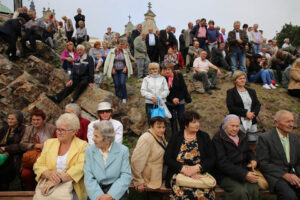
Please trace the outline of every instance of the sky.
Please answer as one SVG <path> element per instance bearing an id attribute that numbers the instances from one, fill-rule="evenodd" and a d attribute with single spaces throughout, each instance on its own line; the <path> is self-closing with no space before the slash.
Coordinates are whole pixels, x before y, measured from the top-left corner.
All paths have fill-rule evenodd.
<path id="1" fill-rule="evenodd" d="M 182 29 L 186 29 L 189 21 L 195 23 L 196 19 L 203 18 L 215 21 L 215 25 L 225 28 L 227 33 L 233 29 L 233 22 L 237 20 L 242 24 L 246 23 L 250 26 L 256 23 L 260 25 L 258 27 L 264 31 L 264 37 L 271 39 L 279 32 L 284 24 L 290 22 L 294 25 L 300 25 L 300 11 L 299 13 L 300 4 L 300 0 L 204 0 L 151 0 L 152 6 L 152 10 L 156 15 L 155 21 L 159 29 L 165 29 L 168 24 L 176 27 L 177 39 Z M 114 32 L 118 32 L 122 35 L 125 30 L 125 26 L 128 22 L 128 15 L 130 15 L 132 23 L 135 25 L 144 21 L 144 15 L 148 9 L 148 4 L 149 0 L 34 0 L 36 7 L 38 17 L 42 16 L 43 7 L 55 9 L 57 20 L 61 20 L 61 16 L 66 16 L 74 21 L 73 17 L 77 14 L 76 11 L 79 6 L 82 10 L 82 14 L 86 15 L 86 25 L 88 33 L 90 36 L 99 38 L 102 42 L 106 28 L 110 26 Z M 1 3 L 13 10 L 13 0 L 0 0 Z M 23 5 L 29 7 L 30 0 L 23 0 Z"/>

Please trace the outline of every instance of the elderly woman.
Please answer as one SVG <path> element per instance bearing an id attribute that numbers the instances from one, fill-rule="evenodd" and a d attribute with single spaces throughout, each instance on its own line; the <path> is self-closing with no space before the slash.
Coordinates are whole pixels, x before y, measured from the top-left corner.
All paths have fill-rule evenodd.
<path id="1" fill-rule="evenodd" d="M 226 103 L 230 114 L 234 114 L 240 117 L 241 125 L 240 127 L 242 131 L 247 132 L 257 132 L 257 122 L 256 117 L 258 116 L 260 109 L 261 105 L 257 97 L 255 90 L 250 88 L 245 87 L 246 81 L 246 75 L 244 72 L 240 71 L 235 71 L 232 77 L 232 81 L 234 82 L 235 87 L 232 88 L 227 91 Z"/>
<path id="2" fill-rule="evenodd" d="M 41 110 L 36 107 L 31 113 L 31 126 L 26 127 L 24 134 L 20 143 L 21 150 L 25 152 L 22 159 L 22 172 L 21 176 L 23 184 L 26 190 L 33 190 L 35 186 L 34 175 L 32 169 L 33 165 L 36 160 L 27 160 L 32 158 L 29 154 L 35 153 L 37 158 L 38 157 L 44 146 L 45 141 L 53 137 L 56 128 L 53 124 L 46 123 L 46 117 L 45 113 Z"/>
<path id="3" fill-rule="evenodd" d="M 108 55 L 104 66 L 104 75 L 106 75 L 110 78 L 113 77 L 115 88 L 115 92 L 117 97 L 124 103 L 126 103 L 127 96 L 126 81 L 126 74 L 127 74 L 129 78 L 133 73 L 132 67 L 129 56 L 127 51 L 123 49 L 124 41 L 119 41 L 118 39 L 117 43 L 117 47 L 111 50 Z"/>
<path id="4" fill-rule="evenodd" d="M 168 49 L 167 53 L 164 57 L 164 65 L 166 65 L 168 63 L 174 64 L 176 67 L 178 64 L 178 59 L 176 53 L 174 53 L 173 47 L 169 46 L 171 47 L 168 47 Z"/>
<path id="5" fill-rule="evenodd" d="M 216 151 L 217 159 L 216 169 L 217 175 L 217 180 L 220 186 L 224 189 L 225 193 L 225 199 L 230 200 L 254 200 L 259 199 L 259 193 L 258 188 L 256 184 L 258 180 L 258 176 L 253 172 L 249 171 L 249 169 L 255 168 L 257 165 L 254 155 L 252 151 L 249 147 L 246 133 L 240 131 L 240 118 L 236 115 L 231 114 L 226 116 L 222 125 L 219 132 L 217 132 L 213 138 L 213 143 Z"/>
<path id="6" fill-rule="evenodd" d="M 114 128 L 111 122 L 105 120 L 94 124 L 94 145 L 89 146 L 86 150 L 86 158 L 84 168 L 84 181 L 87 192 L 89 199 L 94 200 L 98 200 L 102 199 L 109 200 L 127 200 L 129 195 L 128 194 L 128 189 L 132 179 L 131 171 L 129 161 L 129 151 L 127 147 L 121 144 L 114 142 L 115 138 Z"/>
<path id="7" fill-rule="evenodd" d="M 170 93 L 167 97 L 167 106 L 172 115 L 171 122 L 172 132 L 173 134 L 178 132 L 177 124 L 177 120 L 180 126 L 180 129 L 184 130 L 184 128 L 181 122 L 183 112 L 185 111 L 185 102 L 186 104 L 185 98 L 189 95 L 187 89 L 184 79 L 181 73 L 174 73 L 174 65 L 172 64 L 166 64 L 163 68 L 165 72 L 165 77 L 168 84 L 169 89 Z"/>
<path id="8" fill-rule="evenodd" d="M 141 94 L 145 99 L 145 104 L 146 112 L 148 120 L 148 124 L 150 125 L 150 121 L 151 117 L 150 111 L 153 107 L 153 106 L 158 104 L 158 97 L 164 102 L 166 102 L 166 98 L 169 94 L 169 91 L 167 82 L 165 78 L 159 74 L 159 68 L 160 68 L 158 63 L 150 63 L 148 66 L 149 75 L 144 78 L 142 83 L 141 90 Z"/>
<path id="9" fill-rule="evenodd" d="M 163 174 L 163 158 L 167 144 L 164 136 L 166 128 L 166 122 L 164 118 L 160 117 L 153 117 L 150 121 L 150 129 L 141 136 L 137 142 L 136 146 L 133 152 L 131 159 L 131 164 L 133 176 L 133 183 L 138 191 L 143 191 L 147 188 L 155 189 L 160 188 L 162 184 Z M 142 199 L 161 199 L 161 194 L 154 192 L 147 192 L 145 197 Z"/>
<path id="10" fill-rule="evenodd" d="M 100 41 L 96 41 L 93 48 L 90 48 L 89 52 L 89 56 L 91 56 L 94 60 L 94 61 L 96 68 L 96 69 L 94 70 L 99 71 L 100 68 L 103 62 L 101 51 L 100 47 L 101 45 Z"/>
<path id="11" fill-rule="evenodd" d="M 293 64 L 293 65 L 290 71 L 290 80 L 288 88 L 288 91 L 291 96 L 300 97 L 300 58 L 298 58 Z"/>
<path id="12" fill-rule="evenodd" d="M 19 144 L 21 140 L 24 133 L 25 128 L 23 124 L 23 115 L 20 111 L 15 110 L 8 112 L 7 119 L 7 124 L 0 131 L 0 154 L 4 155 L 7 157 L 5 162 L 0 166 L 0 178 L 1 176 L 0 185 L 0 191 L 8 190 L 10 182 L 14 179 L 16 175 L 20 175 L 22 152 Z"/>
<path id="13" fill-rule="evenodd" d="M 63 68 L 65 72 L 68 72 L 70 76 L 74 63 L 74 61 L 78 59 L 78 54 L 76 50 L 75 49 L 73 42 L 68 42 L 66 45 L 66 49 L 63 51 L 61 56 L 63 64 L 62 65 Z"/>
<path id="14" fill-rule="evenodd" d="M 47 140 L 44 145 L 43 151 L 34 166 L 34 171 L 36 175 L 36 181 L 40 181 L 42 179 L 46 179 L 45 183 L 42 187 L 40 191 L 36 191 L 36 196 L 37 198 L 48 194 L 49 190 L 54 187 L 58 185 L 68 183 L 66 182 L 71 182 L 73 187 L 73 191 L 65 191 L 72 194 L 73 198 L 69 198 L 65 197 L 65 199 L 74 200 L 72 199 L 84 200 L 86 197 L 86 193 L 84 185 L 83 174 L 83 169 L 85 157 L 85 150 L 88 145 L 88 143 L 80 139 L 75 136 L 80 127 L 79 118 L 74 114 L 66 113 L 61 115 L 56 122 L 57 132 L 57 138 Z"/>
<path id="15" fill-rule="evenodd" d="M 110 49 L 108 49 L 108 43 L 104 41 L 103 43 L 102 41 L 102 49 L 100 49 L 103 61 L 103 64 L 105 64 L 106 59 L 110 51 Z"/>
<path id="16" fill-rule="evenodd" d="M 167 147 L 165 155 L 165 163 L 167 164 L 168 168 L 166 179 L 166 186 L 172 188 L 171 195 L 171 199 L 181 200 L 190 199 L 204 199 L 213 200 L 215 197 L 214 188 L 191 188 L 187 187 L 177 186 L 176 182 L 176 178 L 179 173 L 183 174 L 194 179 L 199 179 L 198 173 L 205 173 L 211 170 L 215 163 L 215 158 L 214 149 L 211 141 L 208 134 L 200 130 L 200 125 L 199 121 L 200 117 L 199 114 L 193 111 L 184 111 L 182 118 L 182 122 L 185 128 L 179 134 L 173 135 Z"/>

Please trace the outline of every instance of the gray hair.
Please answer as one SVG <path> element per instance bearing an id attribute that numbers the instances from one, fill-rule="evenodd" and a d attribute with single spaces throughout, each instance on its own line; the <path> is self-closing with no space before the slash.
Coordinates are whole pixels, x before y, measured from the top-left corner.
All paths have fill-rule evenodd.
<path id="1" fill-rule="evenodd" d="M 79 119 L 75 114 L 71 113 L 65 113 L 61 115 L 58 119 L 55 124 L 57 125 L 55 126 L 63 125 L 67 125 L 72 129 L 78 131 L 80 128 L 80 124 Z"/>
<path id="2" fill-rule="evenodd" d="M 225 128 L 226 128 L 228 124 L 230 119 L 236 119 L 240 120 L 238 116 L 233 114 L 230 114 L 226 116 L 222 124 L 222 129 L 225 130 Z"/>
<path id="3" fill-rule="evenodd" d="M 233 25 L 237 24 L 237 23 L 241 24 L 240 21 L 235 21 Z"/>
<path id="4" fill-rule="evenodd" d="M 81 49 L 85 50 L 85 46 L 80 44 L 76 47 L 76 50 Z"/>
<path id="5" fill-rule="evenodd" d="M 79 24 L 83 24 L 85 23 L 81 20 L 77 23 Z"/>
<path id="6" fill-rule="evenodd" d="M 74 110 L 74 114 L 76 114 L 79 118 L 81 115 L 81 108 L 78 104 L 72 103 L 68 104 L 65 106 L 65 109 L 70 109 Z"/>
<path id="7" fill-rule="evenodd" d="M 285 38 L 284 41 L 285 43 L 287 40 L 291 40 L 289 38 Z"/>
<path id="8" fill-rule="evenodd" d="M 94 129 L 99 131 L 103 137 L 104 142 L 105 141 L 110 141 L 108 142 L 113 143 L 115 140 L 115 133 L 114 128 L 111 122 L 107 120 L 103 120 L 103 121 L 95 123 L 93 126 Z"/>
<path id="9" fill-rule="evenodd" d="M 281 121 L 284 115 L 292 115 L 294 114 L 289 111 L 285 110 L 280 110 L 278 111 L 277 111 L 274 117 L 274 120 L 277 121 Z"/>

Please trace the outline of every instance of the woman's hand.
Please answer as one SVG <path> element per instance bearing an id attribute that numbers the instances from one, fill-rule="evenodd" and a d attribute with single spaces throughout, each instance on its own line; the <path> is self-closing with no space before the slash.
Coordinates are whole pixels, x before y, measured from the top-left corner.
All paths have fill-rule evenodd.
<path id="1" fill-rule="evenodd" d="M 56 171 L 52 171 L 48 170 L 44 172 L 43 173 L 44 177 L 52 182 L 56 184 L 59 184 L 61 181 L 62 180 L 60 176 L 60 173 Z"/>
<path id="2" fill-rule="evenodd" d="M 95 200 L 113 200 L 113 197 L 108 194 L 104 194 L 102 195 Z"/>
<path id="3" fill-rule="evenodd" d="M 248 172 L 245 178 L 248 182 L 253 183 L 257 183 L 258 179 L 258 177 L 255 172 Z"/>
<path id="4" fill-rule="evenodd" d="M 44 195 L 48 194 L 49 190 L 53 187 L 57 185 L 58 184 L 53 183 L 52 181 L 48 180 L 44 185 L 41 191 L 41 194 Z"/>
<path id="5" fill-rule="evenodd" d="M 257 166 L 257 161 L 253 160 L 251 160 L 249 164 L 246 166 L 252 169 L 255 169 Z"/>
<path id="6" fill-rule="evenodd" d="M 197 174 L 193 174 L 195 175 L 192 176 L 190 177 L 196 180 L 199 180 L 200 178 L 201 177 Z"/>
<path id="7" fill-rule="evenodd" d="M 158 98 L 159 97 L 155 96 L 153 98 L 152 96 L 152 100 L 157 106 L 158 102 Z"/>
<path id="8" fill-rule="evenodd" d="M 73 58 L 71 57 L 69 57 L 65 59 L 69 62 L 74 62 Z"/>
<path id="9" fill-rule="evenodd" d="M 127 67 L 125 66 L 122 71 L 122 73 L 127 73 Z"/>
<path id="10" fill-rule="evenodd" d="M 117 73 L 116 72 L 115 69 L 112 69 L 112 73 L 113 75 Z"/>
<path id="11" fill-rule="evenodd" d="M 246 118 L 250 120 L 252 120 L 255 116 L 254 112 L 247 112 L 246 114 Z"/>
<path id="12" fill-rule="evenodd" d="M 199 171 L 200 173 L 200 170 L 199 165 L 190 166 L 184 165 L 181 170 L 181 174 L 182 173 L 187 176 L 191 177 L 198 173 Z"/>
<path id="13" fill-rule="evenodd" d="M 72 86 L 73 82 L 74 81 L 70 80 L 66 83 L 66 87 L 68 87 Z"/>
<path id="14" fill-rule="evenodd" d="M 175 105 L 179 104 L 179 99 L 177 98 L 173 98 L 173 100 L 172 100 L 174 104 L 177 104 Z"/>
<path id="15" fill-rule="evenodd" d="M 135 187 L 137 191 L 138 190 L 139 192 L 143 192 L 145 190 L 146 184 L 147 183 L 144 183 L 140 185 Z"/>
<path id="16" fill-rule="evenodd" d="M 43 149 L 43 145 L 45 144 L 35 144 L 33 148 L 35 149 L 39 149 L 42 150 Z"/>

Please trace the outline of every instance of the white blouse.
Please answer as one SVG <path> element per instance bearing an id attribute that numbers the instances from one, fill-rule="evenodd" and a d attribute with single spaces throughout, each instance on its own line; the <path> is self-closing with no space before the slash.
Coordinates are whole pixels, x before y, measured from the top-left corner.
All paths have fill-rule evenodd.
<path id="1" fill-rule="evenodd" d="M 69 152 L 65 153 L 66 154 L 62 156 L 58 156 L 57 159 L 56 166 L 56 170 L 57 172 L 61 172 L 65 169 L 67 168 L 67 157 L 68 153 Z"/>

